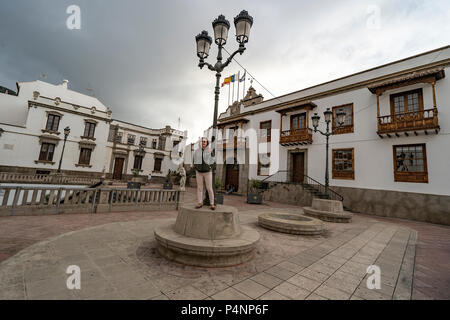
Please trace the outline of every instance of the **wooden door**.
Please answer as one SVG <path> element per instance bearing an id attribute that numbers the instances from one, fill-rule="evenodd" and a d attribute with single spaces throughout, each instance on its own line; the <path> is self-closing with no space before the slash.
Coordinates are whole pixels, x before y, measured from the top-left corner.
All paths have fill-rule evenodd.
<path id="1" fill-rule="evenodd" d="M 115 158 L 115 162 L 113 174 L 113 179 L 120 180 L 122 179 L 122 175 L 124 162 L 124 158 Z"/>
<path id="2" fill-rule="evenodd" d="M 225 189 L 229 186 L 234 186 L 236 191 L 239 189 L 239 165 L 227 164 L 226 166 L 226 170 Z"/>
<path id="3" fill-rule="evenodd" d="M 302 183 L 304 179 L 304 153 L 294 153 L 293 155 L 292 153 L 293 169 L 293 182 L 300 183 Z"/>

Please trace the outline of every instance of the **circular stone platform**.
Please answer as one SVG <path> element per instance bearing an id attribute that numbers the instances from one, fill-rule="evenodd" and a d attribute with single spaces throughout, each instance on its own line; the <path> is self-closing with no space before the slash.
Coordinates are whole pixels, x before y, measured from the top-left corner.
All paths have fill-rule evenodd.
<path id="1" fill-rule="evenodd" d="M 253 256 L 253 252 L 260 237 L 258 232 L 247 227 L 240 225 L 239 220 L 238 211 L 233 207 L 221 205 L 216 205 L 216 210 L 212 211 L 209 207 L 204 207 L 199 209 L 195 209 L 195 204 L 187 204 L 180 207 L 176 222 L 155 229 L 155 237 L 157 241 L 157 250 L 159 254 L 170 260 L 189 265 L 205 267 L 219 267 L 230 266 L 240 264 L 250 260 Z"/>
<path id="2" fill-rule="evenodd" d="M 288 213 L 264 213 L 258 216 L 258 221 L 259 225 L 265 228 L 276 231 L 286 233 L 292 234 L 307 235 L 318 235 L 323 232 L 324 224 L 323 222 L 317 219 L 300 215 Z"/>
<path id="3" fill-rule="evenodd" d="M 327 222 L 347 223 L 351 221 L 352 217 L 352 213 L 343 210 L 343 205 L 341 201 L 314 198 L 311 207 L 302 207 L 305 215 L 311 216 Z"/>

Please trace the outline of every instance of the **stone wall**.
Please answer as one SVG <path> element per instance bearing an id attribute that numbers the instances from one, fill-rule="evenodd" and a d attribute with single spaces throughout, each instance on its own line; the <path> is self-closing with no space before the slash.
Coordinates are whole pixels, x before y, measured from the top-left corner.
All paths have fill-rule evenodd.
<path id="1" fill-rule="evenodd" d="M 445 196 L 402 192 L 383 190 L 363 189 L 332 186 L 332 189 L 344 197 L 344 209 L 354 212 L 386 217 L 398 218 L 439 224 L 450 225 L 450 196 Z M 303 206 L 310 206 L 312 202 L 312 195 L 307 191 L 303 190 L 302 186 L 294 184 L 272 184 L 269 190 L 263 192 L 263 200 Z"/>
<path id="2" fill-rule="evenodd" d="M 271 184 L 269 189 L 263 192 L 263 200 L 283 203 L 302 206 L 310 206 L 312 202 L 313 197 L 309 192 L 304 190 L 302 186 L 297 184 L 277 183 Z"/>
<path id="3" fill-rule="evenodd" d="M 344 206 L 351 211 L 380 216 L 406 219 L 433 223 L 450 225 L 450 196 L 445 196 L 415 193 L 402 192 L 383 190 L 363 189 L 333 186 L 332 189 L 341 194 L 344 198 Z"/>

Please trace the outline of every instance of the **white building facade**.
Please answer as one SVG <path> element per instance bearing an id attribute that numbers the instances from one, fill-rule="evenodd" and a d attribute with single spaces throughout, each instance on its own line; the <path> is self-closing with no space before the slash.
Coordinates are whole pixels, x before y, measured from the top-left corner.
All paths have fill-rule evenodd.
<path id="1" fill-rule="evenodd" d="M 248 180 L 282 181 L 288 184 L 301 184 L 311 177 L 324 185 L 325 169 L 325 137 L 318 133 L 314 133 L 311 118 L 315 112 L 321 117 L 318 128 L 325 132 L 324 112 L 329 108 L 333 113 L 330 128 L 336 131 L 330 138 L 329 173 L 331 189 L 343 196 L 345 206 L 356 212 L 450 224 L 450 172 L 447 167 L 450 162 L 450 80 L 445 76 L 450 64 L 450 46 L 438 49 L 265 101 L 251 88 L 243 101 L 236 103 L 219 116 L 219 128 L 229 146 L 224 149 L 234 149 L 230 138 L 234 136 L 235 160 L 217 168 L 217 173 L 225 185 L 239 184 L 239 192 L 246 192 Z M 304 196 L 291 197 L 289 192 L 280 192 L 279 200 L 306 205 Z M 337 114 L 340 110 L 346 112 L 346 120 L 342 128 L 337 128 Z M 235 157 L 244 149 L 245 164 Z M 227 141 L 227 132 L 232 134 Z M 228 159 L 231 152 L 222 158 Z M 236 146 L 240 141 L 244 146 Z M 238 136 L 241 129 L 242 137 Z"/>
<path id="2" fill-rule="evenodd" d="M 108 171 L 111 175 L 110 178 L 120 180 L 125 176 L 131 174 L 133 170 L 137 170 L 141 176 L 151 174 L 153 181 L 163 181 L 169 171 L 177 171 L 183 162 L 183 154 L 187 136 L 187 132 L 173 129 L 168 125 L 163 129 L 151 129 L 117 120 L 113 120 L 110 126 L 107 145 L 107 155 Z"/>
<path id="3" fill-rule="evenodd" d="M 173 141 L 185 141 L 187 134 L 167 127 L 163 129 L 153 129 L 141 127 L 112 119 L 112 111 L 97 99 L 68 89 L 68 81 L 64 80 L 62 84 L 55 85 L 39 81 L 17 83 L 17 94 L 0 92 L 0 172 L 9 172 L 33 174 L 50 174 L 58 170 L 65 139 L 65 128 L 71 129 L 66 140 L 60 169 L 62 174 L 114 178 L 125 181 L 131 176 L 134 163 L 133 153 L 135 149 L 144 154 L 153 154 L 157 152 L 162 164 L 157 169 L 156 176 L 165 176 L 169 169 L 175 170 L 176 166 L 171 160 Z M 110 134 L 115 131 L 117 127 L 124 136 L 134 131 L 136 138 L 132 143 L 125 142 L 123 145 Z M 117 168 L 114 176 L 114 153 L 120 153 L 123 148 L 128 157 L 121 169 Z M 147 175 L 153 171 L 154 165 L 149 156 L 144 158 L 138 171 L 142 175 Z M 158 139 L 162 136 L 166 137 L 166 144 L 161 148 L 159 144 L 153 148 L 152 139 Z M 150 141 L 139 150 L 139 143 L 144 136 Z"/>

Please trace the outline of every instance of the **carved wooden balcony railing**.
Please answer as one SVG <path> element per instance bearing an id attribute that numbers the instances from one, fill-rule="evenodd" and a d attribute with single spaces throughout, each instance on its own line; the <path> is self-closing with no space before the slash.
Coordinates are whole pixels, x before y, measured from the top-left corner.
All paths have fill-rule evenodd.
<path id="1" fill-rule="evenodd" d="M 242 138 L 234 137 L 234 139 L 228 139 L 218 140 L 217 148 L 225 150 L 226 149 L 245 148 L 245 138 Z"/>
<path id="2" fill-rule="evenodd" d="M 306 128 L 302 129 L 299 129 L 282 131 L 281 133 L 280 140 L 280 144 L 284 146 L 295 145 L 300 145 L 311 144 L 312 142 L 312 129 Z"/>
<path id="3" fill-rule="evenodd" d="M 438 133 L 440 128 L 438 122 L 438 112 L 436 106 L 435 108 L 392 115 L 382 116 L 378 117 L 378 129 L 377 133 L 382 139 L 383 135 L 390 137 L 392 133 L 398 137 L 400 132 L 408 136 L 408 132 L 413 132 L 416 136 L 419 131 L 424 131 L 427 135 L 429 130 Z"/>

